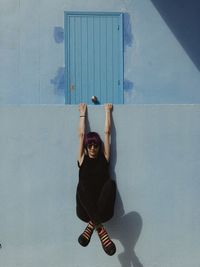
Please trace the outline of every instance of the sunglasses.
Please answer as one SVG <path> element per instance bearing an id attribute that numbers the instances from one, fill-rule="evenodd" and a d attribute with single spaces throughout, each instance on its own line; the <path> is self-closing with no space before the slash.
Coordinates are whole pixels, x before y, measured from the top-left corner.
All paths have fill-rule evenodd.
<path id="1" fill-rule="evenodd" d="M 88 149 L 92 149 L 92 146 L 95 150 L 96 149 L 100 146 L 98 144 L 92 143 L 90 144 L 88 144 L 87 147 Z"/>

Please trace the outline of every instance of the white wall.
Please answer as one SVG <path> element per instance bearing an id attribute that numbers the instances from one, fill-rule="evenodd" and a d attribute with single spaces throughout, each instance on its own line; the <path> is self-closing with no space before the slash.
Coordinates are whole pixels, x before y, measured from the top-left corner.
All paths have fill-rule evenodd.
<path id="1" fill-rule="evenodd" d="M 14 106 L 0 107 L 0 215 L 0 235 L 2 247 L 0 251 L 0 266 L 13 267 L 44 267 L 48 266 L 93 267 L 143 267 L 198 267 L 200 262 L 199 249 L 200 244 L 199 235 L 200 228 L 199 199 L 199 192 L 200 188 L 199 175 L 200 157 L 199 153 L 200 147 L 199 143 L 200 131 L 199 123 L 200 109 L 198 105 L 145 105 L 115 106 L 113 113 L 112 148 L 112 173 L 118 184 L 119 193 L 117 200 L 115 218 L 107 224 L 108 229 L 117 246 L 117 253 L 112 257 L 107 256 L 103 251 L 96 235 L 87 248 L 81 247 L 76 240 L 86 225 L 75 216 L 75 191 L 77 182 L 78 170 L 76 163 L 78 111 L 76 106 L 53 106 Z M 104 118 L 104 111 L 102 106 L 96 107 L 89 106 L 89 120 L 91 129 L 103 134 Z"/>

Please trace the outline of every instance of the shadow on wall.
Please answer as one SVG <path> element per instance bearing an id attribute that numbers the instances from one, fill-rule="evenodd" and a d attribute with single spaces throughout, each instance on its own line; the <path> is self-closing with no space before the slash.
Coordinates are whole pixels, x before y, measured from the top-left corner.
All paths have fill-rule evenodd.
<path id="1" fill-rule="evenodd" d="M 58 95 L 64 96 L 64 91 L 66 87 L 65 76 L 65 67 L 58 67 L 58 68 L 55 75 L 50 81 L 50 82 L 54 87 L 54 92 L 57 96 Z M 55 26 L 54 29 L 53 33 L 54 41 L 58 44 L 62 44 L 64 41 L 64 28 L 59 26 Z"/>
<path id="2" fill-rule="evenodd" d="M 124 249 L 124 252 L 118 255 L 118 258 L 122 267 L 143 267 L 143 266 L 136 255 L 134 250 L 142 229 L 142 219 L 138 212 L 133 211 L 126 214 L 124 214 L 124 207 L 118 190 L 117 193 L 115 208 L 115 216 L 111 221 L 106 224 L 111 237 L 120 241 Z M 117 183 L 115 171 L 115 166 L 117 161 L 116 138 L 116 130 L 113 119 L 112 119 L 111 150 L 112 159 L 111 164 L 111 176 Z"/>
<path id="3" fill-rule="evenodd" d="M 133 37 L 131 23 L 131 19 L 129 13 L 124 13 L 123 18 L 123 25 L 124 43 L 124 53 L 127 47 L 131 47 L 133 43 Z M 131 81 L 127 79 L 125 79 L 123 85 L 124 91 L 125 95 L 124 93 L 125 102 L 129 102 L 125 99 L 128 97 L 128 98 L 132 95 L 134 86 L 134 83 Z"/>
<path id="4" fill-rule="evenodd" d="M 169 1 L 161 0 L 151 0 L 154 5 L 171 30 L 174 34 L 179 42 L 185 50 L 195 65 L 200 71 L 200 51 L 199 47 L 200 39 L 200 26 L 199 28 L 200 20 L 200 0 L 187 1 L 189 0 L 167 0 Z"/>
<path id="5" fill-rule="evenodd" d="M 115 216 L 112 221 L 112 222 L 107 223 L 107 228 L 112 238 L 115 239 L 119 240 L 122 245 L 124 249 L 124 251 L 120 254 L 118 256 L 119 261 L 122 267 L 144 267 L 135 253 L 135 247 L 140 235 L 142 227 L 142 221 L 141 217 L 138 212 L 133 211 L 131 212 L 126 214 L 121 217 L 119 217 Z M 117 200 L 116 207 L 117 209 L 120 208 L 119 203 Z"/>
<path id="6" fill-rule="evenodd" d="M 127 46 L 131 47 L 133 43 L 133 36 L 132 32 L 131 21 L 129 13 L 124 13 L 123 18 L 123 26 L 124 42 L 124 48 L 126 49 Z"/>
<path id="7" fill-rule="evenodd" d="M 53 79 L 51 79 L 50 83 L 54 86 L 54 90 L 55 94 L 60 95 L 64 95 L 65 83 L 65 68 L 63 67 L 59 67 L 55 76 Z"/>
<path id="8" fill-rule="evenodd" d="M 55 25 L 53 34 L 55 42 L 59 44 L 59 43 L 63 43 L 64 41 L 64 28 L 59 26 L 56 26 Z"/>

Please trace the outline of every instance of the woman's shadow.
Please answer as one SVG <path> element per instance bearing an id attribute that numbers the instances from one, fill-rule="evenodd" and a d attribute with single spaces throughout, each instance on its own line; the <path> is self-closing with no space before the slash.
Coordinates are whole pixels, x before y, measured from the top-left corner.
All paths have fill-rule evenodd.
<path id="1" fill-rule="evenodd" d="M 111 221 L 106 224 L 106 226 L 111 237 L 120 241 L 124 249 L 124 251 L 118 255 L 118 258 L 120 262 L 122 267 L 143 267 L 143 265 L 140 261 L 135 252 L 135 246 L 138 240 L 142 227 L 142 221 L 141 217 L 138 212 L 133 211 L 128 213 L 121 216 L 115 215 Z M 116 210 L 120 208 L 119 199 L 121 197 L 117 193 Z"/>
<path id="2" fill-rule="evenodd" d="M 114 239 L 119 240 L 125 250 L 117 256 L 120 262 L 122 267 L 144 267 L 135 253 L 135 247 L 140 235 L 142 228 L 142 219 L 139 213 L 135 211 L 130 212 L 126 214 L 125 213 L 121 197 L 120 196 L 119 191 L 117 191 L 115 209 L 115 214 L 111 221 L 107 222 L 106 225 L 110 235 Z M 117 160 L 116 141 L 116 128 L 112 119 L 112 132 L 111 137 L 112 135 L 111 148 L 111 174 L 112 178 L 116 181 L 115 166 Z"/>

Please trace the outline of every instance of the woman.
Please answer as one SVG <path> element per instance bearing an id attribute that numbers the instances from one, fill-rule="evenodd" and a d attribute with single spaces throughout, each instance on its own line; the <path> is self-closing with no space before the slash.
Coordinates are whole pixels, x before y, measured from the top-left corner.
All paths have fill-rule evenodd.
<path id="1" fill-rule="evenodd" d="M 87 246 L 95 229 L 100 239 L 103 248 L 106 253 L 111 256 L 116 252 L 115 244 L 111 241 L 105 228 L 102 223 L 107 221 L 113 217 L 116 191 L 116 186 L 114 181 L 110 179 L 109 170 L 110 148 L 111 113 L 112 109 L 112 104 L 105 104 L 105 138 L 104 145 L 97 132 L 93 132 L 85 133 L 86 104 L 82 103 L 79 106 L 80 117 L 79 128 L 79 152 L 78 156 L 79 176 L 79 182 L 77 188 L 76 201 L 77 199 L 77 216 L 82 220 L 88 223 L 83 233 L 79 237 L 78 241 L 83 246 Z"/>

